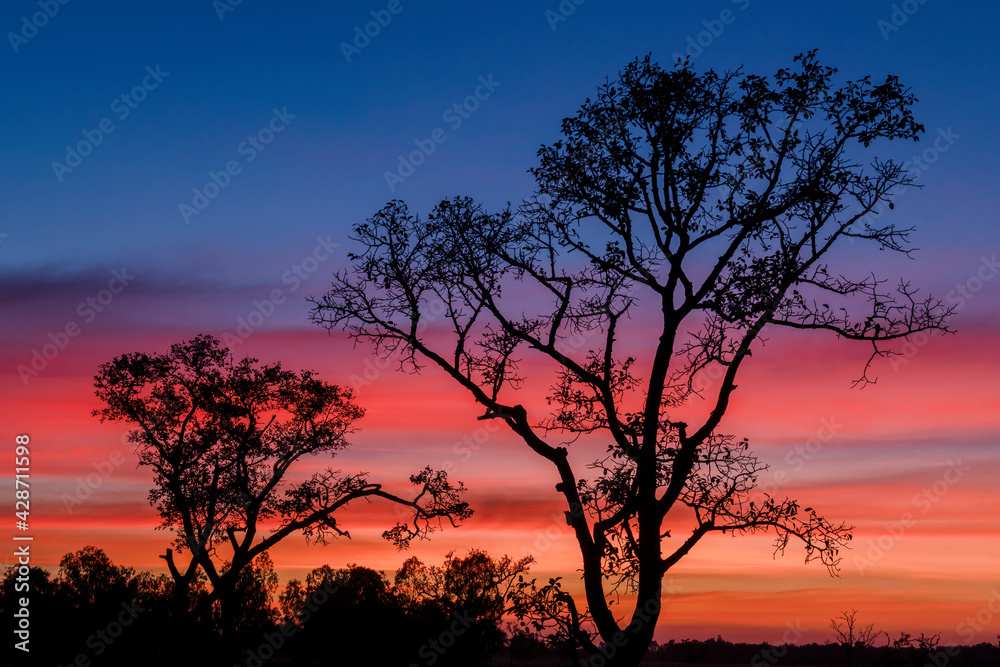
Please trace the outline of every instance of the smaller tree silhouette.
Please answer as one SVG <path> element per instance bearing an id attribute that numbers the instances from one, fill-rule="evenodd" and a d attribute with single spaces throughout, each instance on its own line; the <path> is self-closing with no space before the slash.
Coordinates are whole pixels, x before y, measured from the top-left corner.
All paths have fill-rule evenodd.
<path id="1" fill-rule="evenodd" d="M 919 637 L 914 638 L 912 641 L 917 650 L 917 655 L 922 665 L 927 664 L 932 654 L 937 651 L 937 648 L 940 642 L 940 632 L 929 636 L 921 633 Z"/>
<path id="2" fill-rule="evenodd" d="M 84 664 L 86 659 L 99 665 L 179 665 L 198 655 L 199 664 L 223 664 L 218 637 L 207 615 L 197 618 L 186 618 L 182 626 L 175 625 L 171 614 L 174 583 L 173 578 L 115 564 L 105 551 L 95 546 L 86 546 L 61 557 L 57 576 L 33 566 L 25 577 L 15 565 L 0 580 L 0 616 L 12 620 L 25 595 L 30 596 L 30 654 L 13 648 L 12 643 L 0 651 L 0 665 L 33 665 Z M 202 600 L 207 597 L 201 575 L 192 588 Z"/>
<path id="3" fill-rule="evenodd" d="M 350 390 L 319 379 L 312 371 L 293 372 L 283 369 L 279 363 L 262 365 L 254 357 L 235 361 L 228 349 L 209 334 L 173 345 L 167 354 L 126 353 L 101 366 L 95 380 L 96 394 L 106 405 L 93 413 L 104 420 L 131 424 L 129 439 L 135 443 L 140 465 L 153 469 L 155 485 L 149 495 L 162 520 L 162 528 L 175 530 L 174 547 L 163 556 L 177 586 L 176 600 L 184 601 L 200 567 L 212 585 L 212 600 L 219 602 L 223 636 L 234 637 L 238 588 L 243 569 L 283 539 L 297 532 L 318 543 L 350 534 L 339 525 L 336 514 L 354 501 L 380 498 L 408 509 L 407 519 L 382 534 L 400 548 L 427 536 L 445 519 L 456 525 L 473 513 L 462 497 L 464 485 L 450 483 L 445 472 L 426 468 L 409 478 L 418 490 L 409 498 L 388 492 L 365 473 L 347 474 L 328 468 L 292 485 L 297 463 L 309 456 L 334 456 L 349 445 L 346 439 L 364 413 Z M 187 562 L 175 563 L 175 551 L 189 553 Z"/>
<path id="4" fill-rule="evenodd" d="M 513 665 L 515 659 L 519 661 L 536 659 L 548 654 L 548 646 L 544 637 L 530 628 L 518 623 L 507 623 L 509 662 Z M 651 652 L 656 650 L 651 648 Z"/>
<path id="5" fill-rule="evenodd" d="M 93 546 L 86 546 L 76 552 L 68 553 L 61 558 L 58 576 L 61 590 L 74 607 L 87 608 L 99 614 L 115 607 L 122 601 L 134 596 L 136 590 L 134 569 L 115 565 L 103 550 Z"/>
<path id="6" fill-rule="evenodd" d="M 886 667 L 890 667 L 896 663 L 896 658 L 902 653 L 904 649 L 910 648 L 913 640 L 910 634 L 901 631 L 899 637 L 895 639 L 885 630 L 880 634 L 884 634 L 886 638 L 885 653 L 885 663 Z"/>
<path id="7" fill-rule="evenodd" d="M 874 630 L 874 623 L 863 626 L 856 620 L 857 610 L 851 609 L 831 619 L 831 628 L 835 631 L 838 642 L 843 646 L 848 667 L 853 667 L 858 654 L 864 649 L 873 647 L 876 640 L 882 632 Z"/>
<path id="8" fill-rule="evenodd" d="M 507 554 L 495 560 L 485 551 L 473 548 L 466 557 L 456 557 L 453 551 L 448 553 L 443 566 L 426 566 L 416 557 L 408 559 L 397 572 L 394 581 L 394 592 L 411 610 L 418 612 L 436 608 L 450 618 L 464 615 L 476 619 L 465 633 L 467 642 L 482 651 L 476 657 L 481 660 L 502 647 L 505 639 L 501 623 L 506 615 L 516 614 L 525 605 L 524 599 L 530 588 L 524 579 L 535 559 L 529 556 L 516 561 Z"/>
<path id="9" fill-rule="evenodd" d="M 436 633 L 419 633 L 393 592 L 385 574 L 367 567 L 351 564 L 343 569 L 334 569 L 326 565 L 312 570 L 303 581 L 291 580 L 281 596 L 281 606 L 285 621 L 296 628 L 285 655 L 294 664 L 341 664 L 345 665 L 378 664 L 410 664 L 409 654 L 430 637 L 440 635 L 441 629 L 435 625 Z"/>

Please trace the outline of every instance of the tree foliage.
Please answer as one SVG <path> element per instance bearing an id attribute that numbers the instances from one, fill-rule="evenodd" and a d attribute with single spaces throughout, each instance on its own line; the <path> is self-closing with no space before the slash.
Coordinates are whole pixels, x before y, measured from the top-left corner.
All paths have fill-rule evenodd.
<path id="1" fill-rule="evenodd" d="M 415 538 L 426 538 L 444 519 L 455 525 L 473 513 L 462 497 L 463 484 L 452 484 L 445 473 L 427 468 L 409 478 L 417 490 L 411 499 L 389 492 L 365 473 L 346 474 L 330 467 L 301 481 L 295 480 L 295 464 L 312 455 L 332 457 L 348 446 L 347 439 L 364 413 L 348 389 L 325 382 L 310 371 L 292 372 L 277 363 L 263 365 L 251 357 L 237 361 L 214 337 L 204 335 L 172 346 L 169 354 L 130 353 L 102 365 L 95 379 L 96 394 L 105 404 L 94 416 L 133 425 L 128 438 L 135 443 L 140 465 L 151 467 L 155 478 L 149 501 L 158 509 L 162 528 L 175 531 L 174 547 L 164 556 L 180 591 L 190 583 L 200 568 L 205 572 L 232 631 L 235 615 L 224 608 L 233 604 L 243 570 L 283 539 L 298 532 L 319 543 L 350 534 L 338 524 L 338 512 L 354 501 L 379 498 L 408 508 L 411 517 L 383 534 L 401 548 Z M 186 566 L 177 567 L 173 549 L 189 554 Z"/>
<path id="2" fill-rule="evenodd" d="M 424 217 L 411 212 L 402 201 L 393 201 L 353 230 L 358 246 L 351 269 L 335 274 L 330 292 L 314 301 L 313 321 L 373 345 L 378 355 L 399 358 L 405 370 L 420 371 L 427 363 L 442 370 L 484 407 L 483 419 L 500 418 L 531 450 L 551 462 L 582 559 L 586 606 L 578 611 L 570 596 L 552 587 L 552 612 L 560 615 L 568 636 L 591 654 L 625 637 L 609 664 L 636 664 L 651 640 L 655 622 L 640 611 L 661 599 L 663 577 L 705 534 L 772 531 L 781 552 L 792 538 L 804 542 L 807 557 L 835 571 L 850 529 L 788 498 L 749 498 L 763 466 L 742 441 L 718 430 L 737 387 L 736 376 L 766 332 L 783 328 L 823 331 L 872 346 L 858 384 L 866 385 L 876 359 L 895 353 L 892 344 L 924 330 L 945 330 L 950 309 L 903 281 L 890 290 L 883 278 L 835 270 L 832 251 L 850 241 L 908 254 L 908 229 L 868 215 L 895 189 L 913 182 L 899 162 L 871 156 L 872 149 L 894 140 L 916 140 L 924 129 L 912 116 L 913 95 L 892 75 L 879 84 L 868 77 L 834 85 L 835 69 L 821 65 L 812 51 L 769 77 L 737 72 L 696 72 L 688 63 L 666 70 L 647 58 L 635 60 L 562 124 L 562 139 L 539 150 L 537 197 L 495 212 L 464 196 L 443 201 Z M 547 406 L 521 405 L 517 391 L 538 372 L 552 381 Z M 605 445 L 606 456 L 592 463 L 593 475 L 584 474 L 570 452 L 578 439 Z M 637 595 L 634 612 L 619 620 L 609 604 L 612 593 L 622 584 Z M 668 516 L 684 515 L 694 523 L 690 533 L 676 536 L 664 526 Z M 715 384 L 703 381 L 711 370 L 722 379 Z"/>
<path id="3" fill-rule="evenodd" d="M 514 560 L 506 555 L 496 560 L 483 551 L 474 549 L 464 558 L 449 552 L 443 565 L 426 565 L 415 557 L 409 558 L 395 574 L 392 584 L 385 574 L 355 564 L 339 570 L 325 566 L 312 570 L 303 581 L 292 580 L 280 598 L 284 619 L 298 630 L 289 651 L 299 659 L 335 652 L 338 660 L 352 664 L 429 664 L 460 667 L 491 664 L 489 658 L 506 644 L 501 624 L 523 594 L 521 584 L 532 559 Z"/>
<path id="4" fill-rule="evenodd" d="M 437 667 L 465 667 L 530 660 L 551 662 L 553 655 L 530 625 L 507 624 L 506 650 L 500 647 L 500 607 L 516 616 L 525 594 L 523 580 L 529 573 L 529 559 L 494 558 L 476 549 L 463 557 L 449 554 L 442 565 L 426 565 L 411 557 L 391 582 L 387 574 L 354 564 L 338 570 L 325 565 L 309 572 L 303 581 L 291 580 L 280 595 L 282 624 L 276 623 L 274 601 L 277 580 L 265 556 L 241 572 L 238 596 L 247 603 L 236 635 L 241 657 L 234 663 L 227 661 L 219 640 L 217 620 L 211 613 L 178 625 L 173 615 L 173 578 L 117 565 L 102 550 L 89 546 L 63 556 L 61 572 L 54 576 L 43 568 L 11 566 L 0 578 L 0 615 L 16 628 L 24 596 L 29 596 L 30 654 L 16 649 L 11 641 L 0 652 L 3 665 L 70 665 L 175 667 L 181 665 L 258 664 L 270 649 L 274 663 L 312 667 L 331 663 L 386 665 L 433 664 Z M 644 664 L 774 664 L 844 665 L 844 647 L 839 643 L 785 645 L 730 643 L 719 637 L 704 641 L 684 640 L 652 645 Z M 882 647 L 867 647 L 855 664 L 914 665 L 946 663 L 955 667 L 979 667 L 997 662 L 999 648 L 986 642 L 973 646 L 939 646 L 940 635 L 902 634 Z M 854 641 L 873 638 L 872 631 L 852 621 Z"/>
<path id="5" fill-rule="evenodd" d="M 197 664 L 220 664 L 218 633 L 209 615 L 179 619 L 173 615 L 174 580 L 170 577 L 115 564 L 101 548 L 86 546 L 61 557 L 56 576 L 43 569 L 31 566 L 26 577 L 16 565 L 6 571 L 0 583 L 0 615 L 17 625 L 16 614 L 27 608 L 30 633 L 29 652 L 16 650 L 11 642 L 0 653 L 0 663 L 7 665 L 41 665 L 86 664 L 109 666 L 141 665 L 175 665 L 185 661 Z M 207 592 L 196 583 L 188 592 L 207 598 Z"/>

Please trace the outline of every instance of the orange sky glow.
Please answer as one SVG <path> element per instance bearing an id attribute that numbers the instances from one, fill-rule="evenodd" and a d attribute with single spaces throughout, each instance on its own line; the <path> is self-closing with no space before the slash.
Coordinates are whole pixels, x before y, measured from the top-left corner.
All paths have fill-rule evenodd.
<path id="1" fill-rule="evenodd" d="M 832 579 L 821 565 L 803 565 L 804 552 L 795 544 L 775 559 L 770 535 L 708 537 L 667 575 L 665 611 L 658 627 L 658 640 L 721 635 L 732 640 L 779 641 L 789 624 L 807 630 L 800 641 L 829 640 L 829 618 L 851 607 L 890 632 L 941 632 L 944 641 L 959 641 L 965 619 L 988 604 L 1000 541 L 996 528 L 1000 497 L 996 482 L 1000 467 L 989 455 L 1000 419 L 1000 390 L 977 369 L 1000 365 L 1000 350 L 990 345 L 991 331 L 974 332 L 931 340 L 911 359 L 894 370 L 884 360 L 876 369 L 878 383 L 863 390 L 849 388 L 867 357 L 859 347 L 831 339 L 774 338 L 745 371 L 721 431 L 748 437 L 754 452 L 772 467 L 758 480 L 765 490 L 798 499 L 831 519 L 855 525 L 853 548 L 843 554 L 840 577 Z M 369 362 L 375 358 L 351 351 L 350 344 L 316 331 L 257 334 L 235 351 L 297 367 L 314 368 L 331 381 L 355 385 L 359 402 L 368 410 L 350 447 L 333 464 L 345 471 L 363 470 L 402 493 L 407 475 L 427 465 L 446 469 L 469 488 L 475 516 L 459 529 L 449 528 L 401 553 L 379 537 L 396 520 L 392 509 L 376 503 L 350 506 L 339 521 L 353 536 L 322 547 L 291 538 L 272 551 L 281 578 L 301 577 L 315 566 L 357 563 L 392 572 L 410 555 L 439 564 L 447 552 L 483 548 L 495 555 L 534 556 L 537 577 L 563 576 L 570 590 L 578 589 L 579 555 L 563 518 L 553 470 L 495 422 L 481 422 L 473 402 L 433 368 L 411 376 Z M 95 543 L 117 562 L 163 572 L 161 555 L 168 541 L 146 499 L 150 471 L 139 467 L 119 425 L 98 423 L 89 413 L 98 406 L 91 389 L 94 368 L 81 364 L 53 371 L 1 396 L 10 414 L 32 425 L 35 562 L 55 570 L 62 554 Z M 116 341 L 91 339 L 79 356 L 97 358 L 121 350 Z M 544 386 L 522 392 L 528 411 L 544 409 Z M 572 452 L 579 475 L 597 450 L 582 442 Z M 159 350 L 171 342 L 161 336 L 131 347 Z M 675 537 L 686 535 L 686 516 L 668 520 Z M 303 461 L 302 475 L 325 465 L 321 459 Z"/>

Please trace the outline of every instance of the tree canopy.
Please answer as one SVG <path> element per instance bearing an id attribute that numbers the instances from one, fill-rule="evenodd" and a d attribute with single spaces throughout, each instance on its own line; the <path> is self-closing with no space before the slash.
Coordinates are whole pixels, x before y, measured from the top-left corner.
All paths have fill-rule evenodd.
<path id="1" fill-rule="evenodd" d="M 313 321 L 373 345 L 378 355 L 399 357 L 407 371 L 437 366 L 484 407 L 483 419 L 499 418 L 534 452 L 550 462 L 582 560 L 586 608 L 554 587 L 550 613 L 562 615 L 564 635 L 588 653 L 616 665 L 635 665 L 652 640 L 665 574 L 708 533 L 773 531 L 779 552 L 794 538 L 804 543 L 807 557 L 835 570 L 851 530 L 786 497 L 749 497 L 763 466 L 743 440 L 718 430 L 737 387 L 737 375 L 766 332 L 783 328 L 822 331 L 871 346 L 859 383 L 872 383 L 871 366 L 915 332 L 945 330 L 950 310 L 902 280 L 894 289 L 866 270 L 835 266 L 833 249 L 853 243 L 909 254 L 908 229 L 870 215 L 881 202 L 914 179 L 899 162 L 872 154 L 892 140 L 917 140 L 924 128 L 913 118 L 914 95 L 892 75 L 877 84 L 869 77 L 834 84 L 835 72 L 809 51 L 769 77 L 735 71 L 698 73 L 688 62 L 664 69 L 648 57 L 635 60 L 562 123 L 562 139 L 539 149 L 535 197 L 495 212 L 467 197 L 448 198 L 423 217 L 394 200 L 354 229 L 353 266 L 335 274 L 330 291 L 314 301 Z M 547 405 L 523 405 L 517 391 L 540 374 L 551 386 Z M 586 475 L 571 453 L 580 438 L 607 446 Z M 609 601 L 622 584 L 637 597 L 632 613 L 618 619 Z M 665 526 L 679 515 L 691 521 L 691 532 L 677 536 Z M 714 370 L 719 382 L 703 381 Z"/>
<path id="2" fill-rule="evenodd" d="M 319 543 L 350 534 L 338 524 L 338 512 L 357 499 L 380 499 L 406 507 L 411 517 L 384 532 L 384 537 L 401 547 L 428 536 L 444 519 L 455 525 L 473 513 L 462 497 L 464 485 L 450 483 L 445 472 L 424 468 L 408 480 L 418 489 L 411 499 L 392 493 L 363 473 L 346 474 L 328 467 L 301 480 L 293 480 L 293 467 L 306 456 L 333 456 L 347 447 L 355 422 L 364 414 L 349 389 L 323 381 L 310 371 L 293 372 L 283 369 L 279 363 L 263 365 L 251 357 L 237 361 L 214 337 L 204 335 L 173 345 L 167 354 L 130 353 L 102 365 L 95 379 L 96 394 L 105 404 L 94 416 L 133 425 L 129 438 L 136 446 L 140 464 L 152 468 L 155 478 L 149 499 L 159 512 L 163 528 L 175 531 L 174 549 L 189 554 L 186 566 L 178 567 L 172 548 L 164 556 L 176 582 L 179 599 L 200 568 L 205 572 L 223 609 L 223 621 L 233 620 L 225 608 L 236 594 L 243 570 L 283 539 L 298 532 Z M 235 626 L 224 622 L 230 633 Z"/>

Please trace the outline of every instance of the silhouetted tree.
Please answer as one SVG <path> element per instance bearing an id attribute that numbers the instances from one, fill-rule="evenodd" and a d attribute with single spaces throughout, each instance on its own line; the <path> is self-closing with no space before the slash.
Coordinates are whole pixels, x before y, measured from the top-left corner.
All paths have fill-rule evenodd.
<path id="1" fill-rule="evenodd" d="M 472 549 L 466 557 L 458 557 L 452 552 L 448 553 L 443 566 L 427 566 L 415 557 L 408 559 L 394 577 L 394 592 L 414 611 L 434 607 L 443 611 L 446 617 L 474 619 L 462 631 L 462 640 L 466 647 L 465 659 L 479 663 L 503 646 L 505 637 L 501 623 L 507 614 L 518 615 L 529 605 L 533 587 L 523 579 L 534 559 L 527 557 L 517 560 L 505 555 L 496 560 L 480 549 Z"/>
<path id="2" fill-rule="evenodd" d="M 451 607 L 466 609 L 479 616 L 499 619 L 503 615 L 510 611 L 517 598 L 520 588 L 518 584 L 529 571 L 534 559 L 530 556 L 516 560 L 507 555 L 494 559 L 485 550 L 471 549 L 466 557 L 456 557 L 454 551 L 447 553 L 443 566 L 426 566 L 416 557 L 409 558 L 396 573 L 394 580 L 394 589 L 397 594 L 412 603 L 422 600 L 443 600 Z"/>
<path id="3" fill-rule="evenodd" d="M 104 551 L 92 545 L 62 556 L 58 575 L 54 577 L 41 568 L 30 568 L 27 589 L 18 589 L 17 568 L 9 569 L 0 585 L 0 615 L 12 619 L 20 597 L 28 597 L 31 623 L 31 653 L 0 651 L 0 664 L 31 664 L 36 666 L 68 664 L 121 665 L 176 665 L 195 656 L 209 664 L 219 659 L 217 635 L 206 616 L 200 625 L 193 620 L 180 628 L 172 622 L 173 578 L 116 565 Z"/>
<path id="4" fill-rule="evenodd" d="M 293 580 L 282 594 L 281 603 L 285 622 L 295 626 L 296 631 L 288 650 L 296 664 L 330 664 L 331 660 L 339 664 L 410 664 L 407 656 L 420 636 L 418 625 L 406 617 L 406 612 L 392 591 L 384 574 L 371 569 L 353 564 L 339 571 L 323 565 L 309 573 L 304 582 Z"/>
<path id="5" fill-rule="evenodd" d="M 280 584 L 269 555 L 265 551 L 240 572 L 233 590 L 232 621 L 243 639 L 251 641 L 258 638 L 266 632 L 274 629 L 278 621 L 279 611 L 273 606 L 274 596 Z"/>
<path id="6" fill-rule="evenodd" d="M 840 276 L 830 265 L 834 249 L 854 240 L 906 254 L 908 230 L 869 215 L 912 177 L 899 162 L 867 157 L 873 142 L 917 139 L 923 128 L 912 117 L 913 95 L 891 75 L 881 84 L 866 78 L 833 86 L 834 68 L 821 66 L 811 51 L 770 78 L 733 72 L 697 74 L 687 63 L 666 71 L 647 58 L 634 61 L 562 124 L 564 138 L 539 150 L 538 195 L 518 208 L 491 212 L 466 197 L 442 202 L 424 219 L 396 200 L 354 229 L 353 269 L 335 274 L 330 292 L 314 301 L 313 321 L 372 344 L 378 356 L 392 357 L 414 373 L 428 363 L 443 370 L 486 409 L 481 419 L 500 418 L 531 450 L 554 465 L 569 524 L 582 555 L 586 608 L 578 611 L 570 596 L 552 591 L 570 638 L 594 656 L 604 642 L 609 665 L 636 665 L 653 638 L 665 574 L 708 533 L 776 531 L 778 552 L 793 538 L 804 541 L 807 555 L 835 571 L 850 528 L 827 521 L 789 498 L 749 499 L 762 466 L 737 439 L 718 432 L 744 362 L 765 333 L 778 327 L 824 331 L 875 346 L 858 382 L 866 383 L 875 358 L 895 353 L 889 343 L 922 331 L 945 330 L 949 309 L 903 282 L 892 292 L 880 278 Z M 546 411 L 518 404 L 514 391 L 549 364 L 555 379 Z M 596 478 L 584 478 L 570 456 L 570 443 L 591 434 L 602 437 L 608 456 L 596 462 Z M 635 593 L 635 608 L 619 621 L 608 600 L 621 584 Z M 694 522 L 690 534 L 675 537 L 664 522 L 682 510 Z M 713 370 L 718 382 L 704 382 Z"/>
<path id="7" fill-rule="evenodd" d="M 579 648 L 593 646 L 591 628 L 593 619 L 587 610 L 579 610 L 572 595 L 562 589 L 561 577 L 549 578 L 547 583 L 539 587 L 534 580 L 527 582 L 528 589 L 520 596 L 514 613 L 522 623 L 529 624 L 535 633 L 546 638 L 550 645 L 569 660 L 575 662 L 578 656 Z"/>
<path id="8" fill-rule="evenodd" d="M 75 607 L 88 608 L 92 611 L 117 607 L 121 601 L 135 596 L 136 591 L 135 569 L 115 565 L 103 550 L 93 546 L 86 546 L 79 550 L 65 555 L 60 561 L 58 576 L 61 590 Z"/>
<path id="9" fill-rule="evenodd" d="M 847 665 L 851 667 L 855 664 L 858 654 L 864 650 L 873 647 L 881 631 L 875 631 L 873 623 L 863 626 L 859 624 L 856 618 L 857 610 L 852 609 L 844 612 L 831 620 L 831 627 L 835 632 L 837 641 L 843 648 Z"/>
<path id="10" fill-rule="evenodd" d="M 508 637 L 507 647 L 508 651 L 509 664 L 513 665 L 514 661 L 533 660 L 548 654 L 548 643 L 540 634 L 525 626 L 509 624 L 507 633 Z"/>
<path id="11" fill-rule="evenodd" d="M 14 665 L 33 665 L 55 653 L 58 627 L 65 635 L 70 607 L 65 598 L 58 595 L 58 584 L 47 570 L 36 566 L 26 566 L 27 572 L 20 572 L 16 563 L 4 572 L 0 585 L 0 616 L 3 620 L 3 628 L 8 639 L 0 649 L 0 663 Z M 15 646 L 26 639 L 29 644 L 23 645 L 28 651 L 21 650 Z M 28 601 L 27 612 L 21 611 L 24 607 L 21 602 L 25 597 Z M 27 630 L 27 634 L 20 636 L 14 633 L 18 630 Z M 28 627 L 24 628 L 21 624 L 25 614 Z M 76 630 L 70 627 L 70 633 Z"/>
<path id="12" fill-rule="evenodd" d="M 409 508 L 413 518 L 383 533 L 399 547 L 429 534 L 443 518 L 455 523 L 472 515 L 467 503 L 460 499 L 465 487 L 450 483 L 445 473 L 427 468 L 409 478 L 419 491 L 410 499 L 388 492 L 363 473 L 346 475 L 330 468 L 296 484 L 287 483 L 286 477 L 301 458 L 323 454 L 332 456 L 349 445 L 346 438 L 364 411 L 355 404 L 350 390 L 322 381 L 311 371 L 291 372 L 277 364 L 261 365 L 253 357 L 236 361 L 214 336 L 202 335 L 172 346 L 169 354 L 130 353 L 102 365 L 95 379 L 96 394 L 107 406 L 93 412 L 103 420 L 131 423 L 130 441 L 135 443 L 140 464 L 153 469 L 155 486 L 149 496 L 160 515 L 163 527 L 175 530 L 174 550 L 188 553 L 188 562 L 177 565 L 172 548 L 163 556 L 177 585 L 176 599 L 183 602 L 200 566 L 204 570 L 220 605 L 224 635 L 233 636 L 238 612 L 231 610 L 241 573 L 258 557 L 287 536 L 298 532 L 319 543 L 348 533 L 338 525 L 337 512 L 355 500 L 380 498 Z M 224 547 L 230 552 L 223 568 L 219 549 Z"/>
<path id="13" fill-rule="evenodd" d="M 302 664 L 321 663 L 332 655 L 345 664 L 427 664 L 462 667 L 484 664 L 505 644 L 501 623 L 513 609 L 531 559 L 491 558 L 486 552 L 473 549 L 463 558 L 450 552 L 442 565 L 427 566 L 412 557 L 395 573 L 393 585 L 383 573 L 355 565 L 338 570 L 325 566 L 312 570 L 303 581 L 291 580 L 279 598 L 284 622 L 292 626 L 287 658 Z"/>
<path id="14" fill-rule="evenodd" d="M 893 639 L 888 632 L 884 631 L 880 634 L 884 634 L 886 638 L 885 655 L 885 663 L 886 667 L 890 667 L 897 662 L 896 658 L 905 650 L 910 648 L 912 639 L 910 634 L 905 632 L 900 632 L 899 638 Z"/>
<path id="15" fill-rule="evenodd" d="M 912 639 L 912 643 L 916 649 L 916 659 L 921 665 L 929 663 L 932 654 L 936 652 L 940 641 L 940 633 L 933 634 L 928 636 L 921 632 L 919 636 Z"/>

